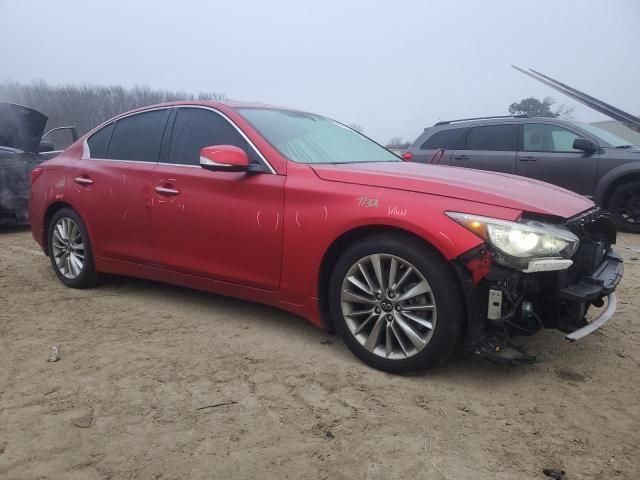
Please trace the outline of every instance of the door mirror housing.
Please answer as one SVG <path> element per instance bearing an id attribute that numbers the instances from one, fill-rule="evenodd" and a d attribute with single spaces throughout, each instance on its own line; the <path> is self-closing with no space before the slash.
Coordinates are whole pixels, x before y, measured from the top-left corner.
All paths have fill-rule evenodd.
<path id="1" fill-rule="evenodd" d="M 598 150 L 598 146 L 591 140 L 584 138 L 576 138 L 573 143 L 573 149 L 581 150 L 585 152 L 590 154 L 595 152 Z"/>
<path id="2" fill-rule="evenodd" d="M 248 171 L 250 166 L 250 161 L 246 152 L 242 149 L 238 147 L 230 145 L 219 145 L 215 146 L 210 146 L 202 148 L 200 152 L 200 166 L 208 170 L 217 171 L 228 171 L 233 172 Z"/>

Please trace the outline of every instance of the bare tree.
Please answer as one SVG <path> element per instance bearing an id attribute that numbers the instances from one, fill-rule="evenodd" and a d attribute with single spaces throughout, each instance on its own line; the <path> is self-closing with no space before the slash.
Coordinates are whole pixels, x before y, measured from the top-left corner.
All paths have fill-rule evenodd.
<path id="1" fill-rule="evenodd" d="M 36 81 L 27 84 L 16 82 L 0 82 L 0 100 L 24 105 L 40 111 L 49 117 L 47 129 L 68 125 L 75 125 L 81 135 L 114 116 L 132 109 L 159 103 L 182 100 L 214 100 L 218 101 L 229 100 L 225 94 L 211 92 L 201 92 L 197 95 L 186 92 L 155 89 L 145 86 L 136 86 L 132 88 L 125 88 L 121 86 L 77 85 L 50 85 L 43 81 Z M 59 147 L 67 145 L 55 145 Z"/>
<path id="2" fill-rule="evenodd" d="M 408 141 L 404 140 L 400 137 L 396 136 L 393 136 L 389 141 L 386 146 L 386 148 L 391 149 L 406 149 L 412 144 Z"/>

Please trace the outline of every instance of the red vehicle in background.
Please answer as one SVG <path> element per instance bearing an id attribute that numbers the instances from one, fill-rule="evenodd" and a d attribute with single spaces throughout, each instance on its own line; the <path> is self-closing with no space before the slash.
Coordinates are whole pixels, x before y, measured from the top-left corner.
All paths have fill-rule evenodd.
<path id="1" fill-rule="evenodd" d="M 56 275 L 68 287 L 83 288 L 96 284 L 102 272 L 140 277 L 248 299 L 286 309 L 330 330 L 337 330 L 353 353 L 373 367 L 392 372 L 423 369 L 449 358 L 458 345 L 495 361 L 519 364 L 533 359 L 509 344 L 510 335 L 530 335 L 544 327 L 570 332 L 569 339 L 579 339 L 605 322 L 615 310 L 615 289 L 622 274 L 622 261 L 611 249 L 616 233 L 612 223 L 590 200 L 557 187 L 515 176 L 448 167 L 407 163 L 364 136 L 338 122 L 310 113 L 255 104 L 198 102 L 165 104 L 125 113 L 101 125 L 62 153 L 33 171 L 30 210 L 33 236 L 50 258 Z M 608 296 L 607 310 L 594 322 L 587 324 L 584 316 L 591 305 L 602 306 Z"/>

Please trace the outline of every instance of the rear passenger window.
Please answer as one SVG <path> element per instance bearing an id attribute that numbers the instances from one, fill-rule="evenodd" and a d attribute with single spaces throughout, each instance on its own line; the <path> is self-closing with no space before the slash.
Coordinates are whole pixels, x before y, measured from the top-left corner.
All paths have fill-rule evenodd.
<path id="1" fill-rule="evenodd" d="M 430 137 L 421 145 L 420 149 L 425 150 L 432 150 L 441 148 L 450 150 L 461 148 L 464 138 L 469 130 L 469 128 L 456 128 L 452 129 L 448 129 L 437 132 Z"/>
<path id="2" fill-rule="evenodd" d="M 149 162 L 158 162 L 164 128 L 168 114 L 168 109 L 163 109 L 135 114 L 117 121 L 112 136 L 107 155 L 108 159 L 131 160 Z"/>
<path id="3" fill-rule="evenodd" d="M 467 138 L 466 147 L 467 150 L 512 151 L 517 150 L 517 125 L 494 125 L 473 127 Z"/>
<path id="4" fill-rule="evenodd" d="M 90 157 L 93 158 L 106 159 L 107 151 L 109 141 L 115 124 L 113 122 L 94 133 L 87 141 L 89 148 Z"/>
<path id="5" fill-rule="evenodd" d="M 205 147 L 219 145 L 234 145 L 246 151 L 252 163 L 259 163 L 256 153 L 238 131 L 225 119 L 221 115 L 205 109 L 182 107 L 177 110 L 169 151 L 168 163 L 192 165 L 200 165 L 200 150 Z"/>

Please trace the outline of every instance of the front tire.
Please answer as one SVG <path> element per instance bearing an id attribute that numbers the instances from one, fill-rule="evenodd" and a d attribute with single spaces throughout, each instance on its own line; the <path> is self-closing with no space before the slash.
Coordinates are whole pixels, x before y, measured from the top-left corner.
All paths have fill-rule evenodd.
<path id="1" fill-rule="evenodd" d="M 428 369 L 449 359 L 459 342 L 465 318 L 465 305 L 460 286 L 451 267 L 436 251 L 417 239 L 399 235 L 379 234 L 362 239 L 348 248 L 338 260 L 331 275 L 329 287 L 329 305 L 334 326 L 350 350 L 365 363 L 379 370 L 396 373 Z"/>
<path id="2" fill-rule="evenodd" d="M 640 181 L 632 181 L 621 185 L 616 188 L 610 198 L 607 207 L 616 226 L 622 231 L 634 233 L 640 233 Z"/>
<path id="3" fill-rule="evenodd" d="M 90 240 L 84 224 L 78 214 L 70 208 L 62 208 L 54 214 L 48 229 L 48 253 L 55 273 L 62 283 L 69 287 L 81 289 L 91 287 L 98 283 L 101 277 L 95 270 Z"/>

